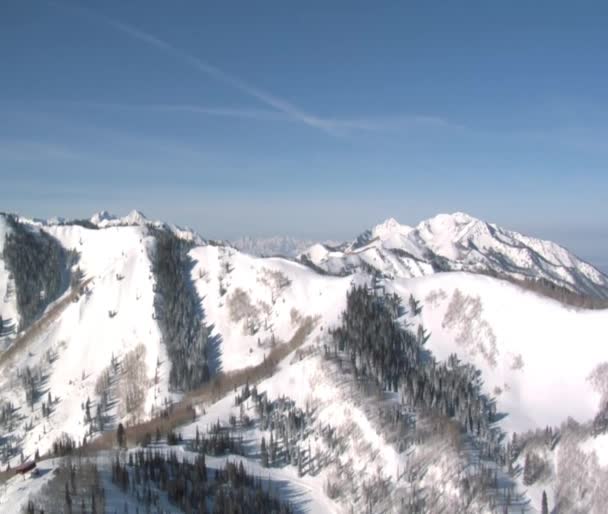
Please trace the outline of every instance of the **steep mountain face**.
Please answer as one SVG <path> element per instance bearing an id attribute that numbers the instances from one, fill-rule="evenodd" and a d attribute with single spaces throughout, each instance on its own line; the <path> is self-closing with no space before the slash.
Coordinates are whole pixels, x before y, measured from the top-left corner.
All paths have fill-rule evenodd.
<path id="1" fill-rule="evenodd" d="M 331 248 L 317 243 L 301 255 L 300 259 L 332 274 L 346 274 L 358 270 L 375 270 L 389 278 L 408 278 L 424 276 L 440 271 L 464 271 L 495 274 L 500 277 L 510 277 L 520 280 L 544 280 L 582 295 L 603 299 L 608 298 L 608 277 L 589 264 L 581 260 L 565 249 L 554 243 L 529 237 L 474 218 L 464 213 L 455 213 L 450 215 L 442 214 L 411 227 L 399 224 L 396 220 L 390 219 L 363 233 L 353 242 L 340 248 Z"/>
<path id="2" fill-rule="evenodd" d="M 112 426 L 116 419 L 138 419 L 161 407 L 163 399 L 168 396 L 167 378 L 170 367 L 154 315 L 153 277 L 149 255 L 155 241 L 140 227 L 113 227 L 102 230 L 88 229 L 78 225 L 37 225 L 33 226 L 59 241 L 66 251 L 77 253 L 79 258 L 72 271 L 79 270 L 83 277 L 81 284 L 75 284 L 46 311 L 32 328 L 16 337 L 5 353 L 0 355 L 0 396 L 4 405 L 12 405 L 19 411 L 3 429 L 5 458 L 23 452 L 25 456 L 32 456 L 37 449 L 42 453 L 49 450 L 53 442 L 65 433 L 79 441 L 91 435 L 93 423 L 98 419 L 101 425 Z M 126 359 L 130 364 L 129 368 L 117 375 L 113 362 Z M 91 404 L 87 413 L 82 407 L 88 400 Z"/>
<path id="3" fill-rule="evenodd" d="M 59 242 L 66 253 L 78 255 L 69 272 L 80 279 L 48 306 L 28 330 L 4 336 L 0 360 L 0 512 L 17 513 L 29 498 L 44 501 L 54 489 L 62 493 L 53 506 L 65 501 L 64 472 L 46 473 L 34 481 L 11 477 L 3 488 L 2 471 L 40 453 L 42 471 L 61 470 L 65 460 L 44 458 L 68 437 L 100 445 L 88 448 L 107 494 L 106 511 L 146 512 L 146 486 L 137 484 L 137 465 L 124 467 L 133 487 L 122 488 L 106 450 L 115 446 L 118 423 L 127 426 L 128 455 L 138 463 L 137 445 L 150 445 L 169 458 L 195 463 L 204 452 L 209 473 L 207 511 L 220 501 L 212 488 L 228 462 L 237 463 L 298 512 L 380 512 L 457 513 L 540 512 L 542 492 L 546 491 L 553 513 L 604 513 L 602 477 L 608 477 L 608 348 L 604 339 L 608 310 L 574 309 L 494 277 L 467 272 L 482 271 L 518 277 L 557 277 L 578 292 L 603 290 L 605 277 L 555 244 L 526 238 L 462 215 L 440 216 L 411 229 L 390 220 L 340 248 L 312 247 L 307 265 L 286 258 L 257 258 L 225 244 L 210 244 L 191 231 L 151 220 L 135 211 L 123 219 L 103 213 L 83 222 L 20 221 Z M 18 319 L 15 282 L 0 265 L 0 292 L 7 297 L 0 311 L 5 320 Z M 187 510 L 175 497 L 177 489 L 159 482 L 153 486 L 160 509 Z M 71 493 L 91 511 L 90 484 L 80 483 Z M 11 229 L 0 217 L 0 246 Z M 359 301 L 346 301 L 354 287 Z"/>

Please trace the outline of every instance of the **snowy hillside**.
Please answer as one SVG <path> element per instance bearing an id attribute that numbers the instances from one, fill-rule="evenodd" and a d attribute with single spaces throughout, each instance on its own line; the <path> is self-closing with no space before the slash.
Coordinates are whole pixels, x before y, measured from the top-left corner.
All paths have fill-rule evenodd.
<path id="1" fill-rule="evenodd" d="M 204 486 L 207 510 L 231 499 L 222 495 L 223 474 L 237 473 L 230 463 L 242 463 L 249 494 L 265 505 L 283 500 L 285 512 L 437 512 L 474 514 L 539 512 L 543 490 L 557 513 L 585 512 L 600 514 L 603 498 L 597 477 L 608 475 L 608 443 L 599 415 L 608 403 L 608 345 L 604 335 L 608 311 L 571 308 L 506 281 L 466 270 L 490 270 L 519 277 L 551 278 L 578 291 L 600 294 L 607 278 L 556 245 L 526 238 L 462 215 L 439 216 L 410 229 L 390 220 L 339 250 L 317 245 L 308 250 L 309 265 L 278 257 L 256 257 L 224 244 L 210 244 L 192 231 L 148 220 L 136 210 L 123 219 L 102 212 L 85 222 L 20 221 L 53 237 L 71 257 L 71 284 L 24 333 L 6 336 L 0 363 L 0 512 L 19 512 L 29 498 L 63 505 L 66 479 L 72 494 L 92 507 L 91 490 L 108 490 L 102 508 L 144 512 L 150 486 L 158 508 L 188 510 L 169 481 L 140 482 L 146 457 L 137 450 L 144 445 L 156 450 L 156 466 L 214 471 Z M 75 450 L 56 447 L 70 438 L 77 447 L 84 441 L 92 463 L 80 474 L 81 486 L 71 486 L 67 459 Z M 42 476 L 26 480 L 2 472 L 39 452 Z M 3 320 L 18 317 L 9 273 L 0 266 L 0 290 L 9 300 L 1 305 Z M 125 427 L 124 451 L 115 455 L 119 423 Z M 210 376 L 191 370 L 192 363 L 204 363 Z M 50 499 L 54 487 L 63 496 Z M 125 475 L 133 487 L 123 487 Z"/>
<path id="2" fill-rule="evenodd" d="M 19 348 L 2 361 L 3 370 L 0 381 L 0 395 L 3 401 L 21 406 L 20 417 L 29 430 L 23 431 L 23 426 L 17 426 L 7 434 L 13 448 L 19 447 L 26 457 L 31 457 L 37 449 L 42 453 L 48 451 L 52 442 L 64 432 L 79 440 L 88 434 L 89 428 L 82 405 L 89 399 L 91 403 L 91 417 L 95 416 L 100 400 L 102 377 L 110 367 L 113 358 L 122 359 L 128 355 L 137 355 L 136 364 L 145 370 L 141 401 L 127 414 L 124 403 L 108 405 L 99 414 L 108 420 L 108 426 L 112 426 L 117 418 L 136 418 L 159 406 L 167 395 L 166 378 L 167 362 L 153 315 L 153 285 L 147 251 L 152 242 L 138 227 L 120 227 L 103 230 L 91 230 L 78 226 L 48 226 L 43 229 L 59 240 L 66 249 L 77 250 L 79 257 L 78 266 L 84 275 L 86 286 L 45 325 L 45 329 L 24 340 Z M 118 376 L 113 386 L 115 398 L 124 400 L 128 393 L 130 379 Z M 24 401 L 25 390 L 30 387 L 37 391 L 27 405 Z M 147 384 L 158 372 L 160 379 L 154 386 Z M 143 351 L 136 351 L 141 344 Z"/>
<path id="3" fill-rule="evenodd" d="M 90 398 L 93 418 L 99 402 L 99 387 L 114 358 L 118 361 L 129 355 L 137 355 L 136 363 L 142 365 L 140 372 L 142 398 L 135 410 L 127 413 L 120 397 L 132 386 L 125 377 L 117 377 L 112 391 L 119 401 L 104 414 L 114 427 L 118 420 L 143 419 L 162 407 L 164 400 L 175 397 L 168 393 L 167 374 L 170 366 L 154 315 L 154 279 L 150 255 L 155 240 L 147 233 L 146 225 L 117 223 L 98 230 L 89 229 L 76 225 L 35 223 L 69 249 L 79 253 L 78 267 L 87 281 L 85 290 L 66 306 L 42 334 L 28 340 L 26 347 L 1 364 L 4 370 L 0 384 L 0 398 L 19 406 L 24 394 L 21 375 L 28 368 L 32 370 L 43 388 L 52 394 L 52 411 L 48 417 L 42 415 L 42 405 L 47 399 L 41 394 L 32 407 L 24 410 L 24 421 L 36 427 L 26 433 L 19 429 L 11 432 L 11 440 L 28 456 L 48 450 L 52 441 L 65 432 L 81 441 L 90 425 L 84 422 L 83 402 Z M 242 254 L 229 247 L 199 246 L 190 251 L 194 262 L 192 277 L 203 303 L 205 321 L 213 327 L 217 340 L 214 356 L 217 370 L 229 371 L 260 363 L 273 346 L 290 339 L 306 316 L 336 318 L 351 280 L 319 276 L 303 265 L 279 259 L 262 260 Z M 7 330 L 11 325 L 13 303 L 7 302 L 2 312 Z M 3 271 L 3 284 L 10 284 L 7 273 Z"/>
<path id="4" fill-rule="evenodd" d="M 258 258 L 243 254 L 232 248 L 207 245 L 195 248 L 189 253 L 195 263 L 191 273 L 203 306 L 207 322 L 211 322 L 220 342 L 218 346 L 218 363 L 223 371 L 231 371 L 259 364 L 276 342 L 289 340 L 306 317 L 319 318 L 321 326 L 331 326 L 338 318 L 343 309 L 346 293 L 351 284 L 351 279 L 321 276 L 301 264 L 278 258 Z"/>
<path id="5" fill-rule="evenodd" d="M 558 425 L 570 416 L 581 421 L 592 419 L 598 411 L 604 391 L 598 390 L 591 378 L 595 370 L 608 361 L 608 336 L 603 328 L 608 325 L 608 310 L 588 311 L 570 308 L 501 280 L 467 273 L 441 273 L 417 279 L 399 279 L 387 284 L 387 290 L 398 294 L 406 301 L 410 294 L 420 301 L 422 307 L 420 315 L 412 317 L 412 323 L 421 323 L 431 335 L 426 345 L 438 359 L 445 360 L 454 352 L 463 360 L 473 363 L 482 372 L 487 394 L 496 397 L 498 410 L 508 414 L 501 423 L 505 430 L 518 432 Z"/>
<path id="6" fill-rule="evenodd" d="M 599 298 L 608 298 L 608 277 L 555 243 L 529 237 L 474 218 L 464 213 L 440 214 L 413 227 L 402 225 L 392 218 L 360 235 L 356 240 L 343 248 L 333 249 L 317 243 L 300 256 L 301 260 L 308 262 L 333 274 L 343 274 L 358 269 L 374 269 L 390 278 L 407 278 L 424 276 L 438 271 L 459 270 L 475 272 L 487 272 L 519 279 L 544 279 L 552 283 L 578 293 Z"/>

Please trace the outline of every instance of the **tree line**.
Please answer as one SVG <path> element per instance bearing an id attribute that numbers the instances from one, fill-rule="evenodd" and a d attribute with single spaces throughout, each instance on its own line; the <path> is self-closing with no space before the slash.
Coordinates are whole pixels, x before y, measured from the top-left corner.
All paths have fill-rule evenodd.
<path id="1" fill-rule="evenodd" d="M 209 350 L 210 328 L 204 323 L 200 299 L 197 294 L 190 276 L 193 263 L 188 254 L 191 245 L 168 230 L 151 229 L 156 241 L 155 249 L 152 258 L 154 275 L 156 280 L 154 308 L 163 339 L 172 365 L 169 377 L 170 386 L 176 390 L 189 391 L 202 385 L 210 379 Z"/>
<path id="2" fill-rule="evenodd" d="M 53 237 L 42 230 L 36 230 L 21 222 L 14 215 L 5 215 L 9 229 L 5 239 L 3 257 L 15 283 L 17 306 L 20 318 L 19 331 L 29 327 L 44 310 L 48 304 L 54 301 L 65 291 L 69 282 L 66 278 L 71 262 L 75 257 L 74 253 L 65 251 L 61 244 Z"/>

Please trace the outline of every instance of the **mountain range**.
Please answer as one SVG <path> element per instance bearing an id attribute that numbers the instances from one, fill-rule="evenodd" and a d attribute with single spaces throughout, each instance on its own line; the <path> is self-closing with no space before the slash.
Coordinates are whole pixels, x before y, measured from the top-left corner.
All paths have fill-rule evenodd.
<path id="1" fill-rule="evenodd" d="M 540 512 L 544 491 L 554 513 L 605 512 L 608 469 L 608 348 L 606 340 L 608 277 L 558 244 L 521 235 L 461 213 L 442 214 L 409 228 L 390 218 L 347 243 L 300 243 L 290 239 L 230 242 L 207 240 L 192 230 L 148 219 L 135 210 L 123 218 L 101 212 L 86 220 L 34 220 L 16 215 L 0 214 L 0 464 L 0 512 L 19 512 L 29 505 L 65 505 L 68 495 L 91 509 L 97 504 L 83 471 L 82 487 L 71 487 L 66 461 L 83 452 L 94 462 L 97 483 L 104 483 L 106 511 L 193 511 L 186 494 L 178 495 L 177 486 L 193 494 L 193 479 L 182 484 L 176 463 L 172 480 L 143 479 L 142 446 L 180 462 L 195 462 L 202 455 L 213 479 L 207 478 L 205 508 L 212 512 L 235 494 L 267 494 L 276 499 L 275 512 L 316 512 Z M 24 481 L 7 470 L 36 458 L 41 475 Z M 231 478 L 229 489 L 219 487 L 230 463 L 239 463 L 250 480 Z M 145 500 L 151 489 L 157 503 Z"/>

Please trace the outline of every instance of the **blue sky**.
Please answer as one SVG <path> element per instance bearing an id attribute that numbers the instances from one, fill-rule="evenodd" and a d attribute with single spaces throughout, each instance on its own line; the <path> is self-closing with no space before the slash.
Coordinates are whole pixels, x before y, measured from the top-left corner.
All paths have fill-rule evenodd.
<path id="1" fill-rule="evenodd" d="M 214 2 L 46 2 L 3 0 L 0 15 L 0 208 L 40 217 L 83 217 L 101 208 L 122 213 L 136 207 L 151 216 L 191 226 L 210 237 L 282 234 L 316 238 L 348 238 L 391 215 L 409 225 L 440 212 L 464 211 L 500 225 L 557 241 L 608 269 L 608 68 L 605 63 L 608 46 L 608 8 L 603 3 L 515 2 Z"/>

